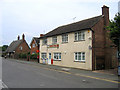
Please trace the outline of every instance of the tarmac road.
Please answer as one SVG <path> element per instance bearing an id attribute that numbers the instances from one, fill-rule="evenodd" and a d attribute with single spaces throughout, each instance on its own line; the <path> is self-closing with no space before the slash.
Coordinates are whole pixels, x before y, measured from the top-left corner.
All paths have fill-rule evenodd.
<path id="1" fill-rule="evenodd" d="M 106 79 L 100 80 L 102 74 L 96 74 L 100 78 L 96 78 L 97 76 L 94 79 L 94 76 L 90 77 L 86 75 L 86 76 L 79 74 L 71 74 L 73 73 L 58 70 L 54 70 L 50 68 L 43 67 L 41 67 L 45 65 L 40 66 L 35 64 L 26 63 L 22 63 L 15 60 L 5 59 L 3 59 L 2 62 L 2 82 L 4 82 L 4 85 L 9 88 L 118 88 L 118 83 L 114 82 L 114 79 L 113 82 L 108 80 L 108 82 Z"/>

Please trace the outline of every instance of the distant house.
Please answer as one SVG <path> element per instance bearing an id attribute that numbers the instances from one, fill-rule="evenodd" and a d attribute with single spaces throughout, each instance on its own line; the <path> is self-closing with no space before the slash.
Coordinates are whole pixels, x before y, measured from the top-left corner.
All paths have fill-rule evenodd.
<path id="1" fill-rule="evenodd" d="M 25 39 L 25 35 L 23 33 L 22 38 L 21 40 L 19 35 L 18 38 L 18 40 L 12 42 L 8 47 L 6 51 L 7 55 L 10 57 L 17 58 L 20 53 L 28 54 L 26 53 L 30 52 L 30 49 Z"/>
<path id="2" fill-rule="evenodd" d="M 87 19 L 73 23 L 67 25 L 61 26 L 47 33 L 42 37 L 40 37 L 40 63 L 52 64 L 55 65 L 62 66 L 71 67 L 89 70 L 116 68 L 117 68 L 117 61 L 116 54 L 117 50 L 115 47 L 111 47 L 112 43 L 113 44 L 108 37 L 108 34 L 106 28 L 109 24 L 109 7 L 108 7 L 104 5 L 102 8 L 102 15 L 97 16 Z"/>
<path id="3" fill-rule="evenodd" d="M 38 50 L 39 52 L 39 38 L 37 37 L 33 37 L 31 43 L 30 42 L 31 50 L 30 52 L 31 56 L 32 54 L 36 54 L 37 52 Z"/>

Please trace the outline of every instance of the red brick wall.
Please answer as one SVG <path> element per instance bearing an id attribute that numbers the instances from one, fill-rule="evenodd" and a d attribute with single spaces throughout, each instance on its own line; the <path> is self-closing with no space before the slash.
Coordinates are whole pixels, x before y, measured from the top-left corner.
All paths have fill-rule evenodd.
<path id="1" fill-rule="evenodd" d="M 111 47 L 111 45 L 113 45 L 112 41 L 110 40 L 107 32 L 104 25 L 104 18 L 102 18 L 92 29 L 94 30 L 93 37 L 94 38 L 93 43 L 93 70 L 95 69 L 95 65 L 96 65 L 96 69 L 101 69 L 102 65 L 105 65 L 105 69 L 116 68 L 118 63 L 117 60 L 116 55 L 117 49 L 115 47 Z"/>
<path id="2" fill-rule="evenodd" d="M 103 18 L 91 29 L 94 31 L 93 36 L 94 40 L 93 41 L 93 51 L 94 49 L 93 54 L 93 58 L 94 56 L 93 61 L 93 66 L 94 64 L 93 69 L 94 67 L 93 71 L 95 68 L 97 69 L 101 68 L 101 65 L 104 65 L 105 51 L 104 47 L 105 43 L 104 29 L 103 31 L 104 27 L 104 23 Z"/>
<path id="3" fill-rule="evenodd" d="M 33 47 L 33 43 L 34 44 L 36 45 L 34 39 L 31 44 L 31 49 L 30 53 L 31 55 L 33 51 L 34 52 L 36 53 L 36 50 L 39 50 L 39 47 L 37 46 Z"/>
<path id="4" fill-rule="evenodd" d="M 17 48 L 15 52 L 16 52 L 16 54 L 22 53 L 26 53 L 26 55 L 29 51 L 30 53 L 30 48 L 29 47 L 25 40 L 17 47 Z M 20 50 L 20 48 L 22 45 L 22 50 Z"/>

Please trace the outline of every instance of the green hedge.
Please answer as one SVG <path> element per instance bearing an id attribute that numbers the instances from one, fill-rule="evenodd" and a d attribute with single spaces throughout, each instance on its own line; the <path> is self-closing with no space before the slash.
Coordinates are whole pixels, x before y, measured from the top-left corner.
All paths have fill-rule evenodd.
<path id="1" fill-rule="evenodd" d="M 31 54 L 33 55 L 22 53 L 21 52 L 18 56 L 20 57 L 18 58 L 27 59 L 27 56 L 30 56 L 30 59 L 37 59 L 37 54 Z"/>
<path id="2" fill-rule="evenodd" d="M 30 54 L 30 59 L 37 59 L 37 54 L 32 54 L 31 56 Z"/>
<path id="3" fill-rule="evenodd" d="M 27 54 L 23 53 L 20 53 L 19 56 L 19 58 L 27 58 Z"/>

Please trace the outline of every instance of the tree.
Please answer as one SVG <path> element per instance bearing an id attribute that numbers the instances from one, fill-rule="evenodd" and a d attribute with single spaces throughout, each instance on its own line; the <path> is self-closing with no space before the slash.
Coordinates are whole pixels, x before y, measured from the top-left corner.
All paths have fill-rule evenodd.
<path id="1" fill-rule="evenodd" d="M 2 51 L 5 51 L 7 49 L 8 45 L 3 45 L 2 47 Z"/>
<path id="2" fill-rule="evenodd" d="M 114 20 L 111 20 L 108 27 L 107 26 L 107 30 L 109 30 L 109 34 L 110 38 L 113 42 L 113 43 L 119 47 L 119 43 L 120 35 L 120 13 L 119 13 L 115 15 Z"/>

